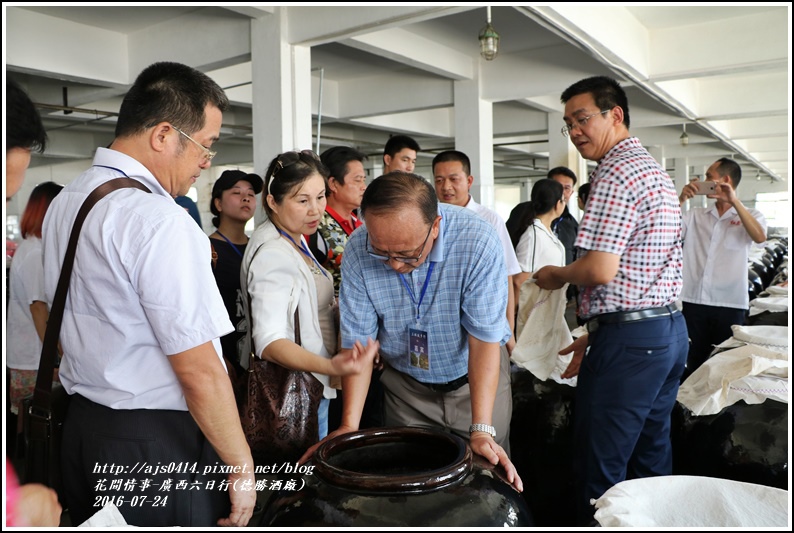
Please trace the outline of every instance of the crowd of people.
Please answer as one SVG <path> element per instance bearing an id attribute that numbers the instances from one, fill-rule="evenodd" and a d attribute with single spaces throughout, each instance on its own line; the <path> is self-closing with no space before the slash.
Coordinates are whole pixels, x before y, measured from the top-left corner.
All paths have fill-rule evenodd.
<path id="1" fill-rule="evenodd" d="M 710 167 L 705 179 L 716 183 L 714 207 L 681 212 L 680 205 L 698 192 L 690 183 L 678 196 L 671 178 L 631 133 L 626 93 L 614 79 L 599 76 L 577 81 L 561 93 L 565 123 L 562 130 L 583 157 L 598 164 L 576 195 L 584 214 L 580 222 L 567 210 L 578 180 L 570 168 L 556 167 L 534 184 L 529 201 L 516 207 L 507 222 L 471 197 L 471 164 L 465 153 L 451 149 L 434 155 L 431 177 L 414 174 L 419 143 L 403 135 L 392 137 L 383 150 L 383 174 L 367 184 L 364 153 L 338 145 L 318 155 L 309 150 L 284 152 L 275 156 L 262 176 L 235 170 L 224 171 L 213 185 L 210 207 L 215 231 L 208 237 L 174 199 L 184 196 L 212 161 L 228 99 L 218 84 L 197 70 L 177 63 L 155 63 L 141 72 L 121 104 L 113 144 L 97 150 L 92 166 L 64 188 L 47 182 L 35 187 L 23 216 L 23 241 L 12 264 L 9 321 L 12 408 L 33 389 L 43 333 L 74 217 L 87 196 L 102 183 L 121 175 L 142 182 L 151 192 L 123 188 L 97 203 L 81 233 L 60 338 L 63 357 L 57 377 L 72 397 L 64 427 L 63 464 L 67 506 L 76 525 L 93 515 L 97 488 L 114 477 L 95 469 L 95 464 L 226 464 L 230 469 L 207 476 L 230 485 L 227 491 L 181 491 L 165 507 L 119 507 L 127 523 L 140 526 L 245 526 L 251 518 L 256 500 L 254 462 L 241 425 L 235 388 L 245 373 L 249 354 L 296 371 L 307 372 L 322 385 L 323 395 L 317 414 L 319 441 L 302 452 L 305 461 L 324 440 L 366 427 L 418 425 L 443 428 L 468 440 L 473 452 L 504 468 L 508 480 L 520 492 L 524 484 L 510 459 L 509 432 L 512 410 L 510 357 L 515 341 L 516 298 L 526 282 L 553 291 L 570 284 L 586 334 L 560 350 L 575 356 L 563 377 L 578 376 L 575 428 L 576 512 L 580 525 L 592 523 L 592 500 L 623 479 L 671 474 L 670 415 L 682 377 L 736 323 L 741 323 L 748 304 L 744 275 L 749 247 L 766 239 L 766 223 L 761 213 L 744 207 L 735 192 L 742 175 L 737 163 L 723 158 Z M 45 146 L 42 136 L 7 147 L 7 197 L 17 190 L 31 150 Z M 258 194 L 267 217 L 248 237 L 245 227 L 254 214 Z M 34 491 L 43 503 L 53 496 L 41 487 L 18 492 L 18 502 Z M 122 493 L 113 483 L 103 496 Z M 21 503 L 14 518 L 25 524 Z M 156 496 L 156 483 L 141 495 Z M 19 122 L 41 125 L 30 115 Z M 50 517 L 61 512 L 56 498 Z"/>

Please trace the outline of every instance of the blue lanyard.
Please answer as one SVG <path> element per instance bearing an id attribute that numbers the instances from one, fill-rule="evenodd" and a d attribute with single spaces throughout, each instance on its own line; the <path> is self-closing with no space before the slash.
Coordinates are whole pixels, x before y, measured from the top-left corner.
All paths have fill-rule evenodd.
<path id="1" fill-rule="evenodd" d="M 125 172 L 118 168 L 104 165 L 92 165 L 95 166 L 110 169 L 118 172 L 124 176 L 125 177 L 129 178 L 129 177 Z"/>
<path id="2" fill-rule="evenodd" d="M 324 268 L 319 264 L 314 256 L 307 248 L 303 240 L 300 241 L 300 247 L 291 236 L 282 230 L 278 229 L 279 233 L 291 241 L 301 252 L 312 260 L 319 270 L 324 276 L 328 277 L 328 275 Z"/>
<path id="3" fill-rule="evenodd" d="M 428 287 L 431 276 L 435 263 L 431 261 L 420 296 L 418 303 L 410 286 L 402 273 L 398 273 L 410 296 L 412 301 L 416 307 L 416 321 L 419 325 L 420 317 L 420 307 Z"/>
<path id="4" fill-rule="evenodd" d="M 222 237 L 234 250 L 242 259 L 243 255 L 243 254 L 237 246 L 233 243 L 224 235 L 220 232 L 221 231 L 216 230 L 216 233 Z"/>

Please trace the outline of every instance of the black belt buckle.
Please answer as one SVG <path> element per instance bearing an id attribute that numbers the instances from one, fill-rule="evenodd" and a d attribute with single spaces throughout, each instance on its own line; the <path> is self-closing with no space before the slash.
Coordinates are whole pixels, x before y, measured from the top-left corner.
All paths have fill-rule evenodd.
<path id="1" fill-rule="evenodd" d="M 432 391 L 438 393 L 448 393 L 457 390 L 468 382 L 468 374 L 466 374 L 450 382 L 444 383 L 427 383 L 419 382 L 428 388 Z"/>
<path id="2" fill-rule="evenodd" d="M 585 323 L 585 328 L 589 335 L 593 333 L 597 330 L 599 326 L 598 319 L 594 317 L 589 320 Z"/>
<path id="3" fill-rule="evenodd" d="M 595 332 L 601 323 L 608 324 L 612 324 L 634 322 L 666 316 L 672 316 L 680 311 L 675 305 L 668 305 L 659 307 L 638 310 L 609 313 L 591 318 L 585 325 L 586 330 L 590 333 Z"/>

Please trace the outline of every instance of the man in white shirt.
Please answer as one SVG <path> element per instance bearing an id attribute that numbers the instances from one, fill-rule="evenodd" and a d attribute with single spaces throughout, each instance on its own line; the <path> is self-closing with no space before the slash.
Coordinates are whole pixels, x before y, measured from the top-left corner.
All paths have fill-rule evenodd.
<path id="1" fill-rule="evenodd" d="M 222 360 L 219 337 L 233 330 L 213 277 L 208 238 L 173 197 L 186 194 L 216 154 L 209 148 L 219 138 L 223 112 L 229 105 L 223 90 L 205 74 L 184 65 L 164 62 L 143 69 L 121 104 L 115 139 L 109 148 L 97 148 L 93 166 L 71 182 L 48 208 L 43 231 L 45 294 L 52 303 L 73 221 L 82 203 L 95 188 L 115 178 L 127 177 L 142 183 L 151 193 L 132 188 L 117 189 L 98 202 L 89 213 L 79 236 L 60 337 L 64 355 L 59 376 L 71 398 L 64 426 L 62 449 L 64 486 L 72 521 L 77 525 L 93 515 L 103 502 L 115 503 L 129 524 L 139 526 L 245 526 L 251 517 L 256 498 L 251 453 L 242 430 L 231 385 Z"/>
<path id="2" fill-rule="evenodd" d="M 500 347 L 502 358 L 501 370 L 508 384 L 510 382 L 509 375 L 510 364 L 509 357 L 516 342 L 515 335 L 515 320 L 516 296 L 513 290 L 513 276 L 521 272 L 521 268 L 519 264 L 504 222 L 496 212 L 475 202 L 469 192 L 474 179 L 470 172 L 470 160 L 465 153 L 453 150 L 438 153 L 434 158 L 432 164 L 436 194 L 441 202 L 459 206 L 472 210 L 489 223 L 497 231 L 504 253 L 508 277 L 508 302 L 506 314 L 512 333 L 511 338 L 505 345 Z M 507 406 L 512 413 L 512 397 Z M 509 439 L 505 447 L 509 455 Z"/>
<path id="3" fill-rule="evenodd" d="M 748 252 L 753 244 L 766 242 L 767 225 L 765 217 L 758 210 L 745 208 L 735 191 L 741 180 L 741 168 L 734 160 L 722 158 L 712 164 L 706 172 L 706 181 L 716 183 L 716 191 L 707 197 L 717 200 L 711 207 L 691 209 L 683 214 L 683 285 L 681 299 L 691 342 L 684 379 L 700 366 L 709 356 L 714 346 L 733 336 L 731 326 L 744 324 L 749 304 L 747 285 Z M 698 193 L 697 181 L 692 181 L 684 187 L 679 198 L 682 205 Z"/>

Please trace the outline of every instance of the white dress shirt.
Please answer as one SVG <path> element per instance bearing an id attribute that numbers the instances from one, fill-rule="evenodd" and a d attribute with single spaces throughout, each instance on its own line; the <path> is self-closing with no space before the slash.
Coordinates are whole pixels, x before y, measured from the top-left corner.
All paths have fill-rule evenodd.
<path id="1" fill-rule="evenodd" d="M 696 304 L 743 309 L 749 309 L 748 283 L 748 257 L 750 248 L 755 244 L 742 223 L 735 209 L 731 207 L 720 217 L 715 205 L 705 208 L 691 209 L 683 214 L 682 236 L 683 242 L 683 286 L 681 296 L 682 301 Z M 747 209 L 750 213 L 761 225 L 766 233 L 767 225 L 765 217 L 756 209 Z"/>
<path id="2" fill-rule="evenodd" d="M 508 276 L 512 276 L 521 272 L 521 268 L 518 262 L 515 251 L 504 221 L 498 213 L 486 207 L 479 204 L 469 195 L 469 200 L 465 208 L 472 210 L 489 223 L 497 231 L 505 256 L 505 262 Z"/>
<path id="3" fill-rule="evenodd" d="M 60 338 L 64 353 L 59 377 L 68 393 L 78 393 L 92 401 L 116 409 L 155 409 L 188 410 L 181 387 L 167 357 L 211 341 L 222 363 L 219 337 L 233 330 L 211 270 L 211 250 L 209 240 L 186 211 L 175 202 L 145 167 L 131 157 L 110 149 L 98 148 L 93 166 L 64 188 L 50 206 L 44 221 L 43 238 L 45 290 L 50 306 L 54 296 L 73 221 L 84 200 L 100 184 L 124 174 L 145 184 L 153 194 L 128 188 L 115 191 L 98 202 L 88 215 L 79 237 Z"/>

